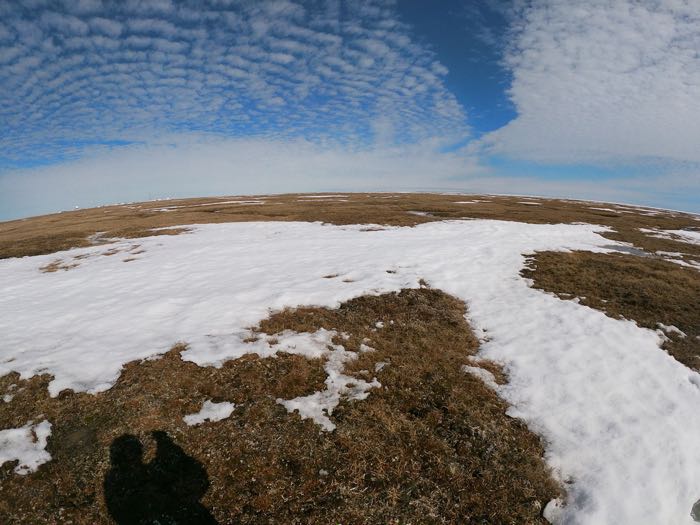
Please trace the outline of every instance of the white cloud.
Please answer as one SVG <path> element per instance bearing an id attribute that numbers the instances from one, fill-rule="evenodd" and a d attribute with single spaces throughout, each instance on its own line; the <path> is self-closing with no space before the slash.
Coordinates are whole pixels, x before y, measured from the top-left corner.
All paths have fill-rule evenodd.
<path id="1" fill-rule="evenodd" d="M 627 162 L 653 158 L 700 162 L 698 139 L 700 135 L 700 3 L 695 0 L 594 0 L 572 4 L 569 0 L 542 0 L 526 4 L 515 23 L 514 41 L 506 57 L 506 63 L 512 69 L 513 79 L 510 94 L 519 114 L 516 119 L 489 137 L 494 152 L 536 161 L 569 163 L 584 162 Z"/>
<path id="2" fill-rule="evenodd" d="M 96 32 L 102 33 L 109 36 L 113 37 L 117 37 L 121 34 L 123 29 L 123 25 L 117 21 L 99 17 L 94 18 L 90 19 L 89 24 L 91 29 Z"/>
<path id="3" fill-rule="evenodd" d="M 41 16 L 41 23 L 44 28 L 52 30 L 57 30 L 65 34 L 76 34 L 83 35 L 88 33 L 89 29 L 87 24 L 79 18 L 69 15 L 53 12 L 44 12 Z"/>
<path id="4" fill-rule="evenodd" d="M 102 0 L 64 0 L 64 5 L 67 9 L 81 14 L 90 13 L 96 12 L 103 8 Z"/>
<path id="5" fill-rule="evenodd" d="M 45 10 L 13 10 L 3 22 L 18 34 L 13 44 L 0 49 L 0 118 L 4 126 L 0 154 L 0 165 L 21 165 L 28 160 L 50 162 L 76 158 L 95 142 L 150 140 L 144 133 L 148 130 L 155 136 L 173 132 L 203 131 L 238 137 L 249 135 L 289 140 L 301 137 L 316 142 L 371 146 L 373 121 L 380 115 L 401 132 L 393 135 L 402 145 L 438 138 L 446 142 L 461 140 L 469 134 L 465 112 L 445 85 L 446 68 L 440 66 L 433 52 L 412 42 L 409 27 L 400 22 L 391 0 L 347 4 L 342 11 L 332 2 L 324 9 L 305 9 L 300 2 L 284 1 L 238 2 L 142 2 L 131 0 L 116 4 L 90 2 L 65 8 L 71 14 Z"/>
<path id="6" fill-rule="evenodd" d="M 174 37 L 178 32 L 176 26 L 169 22 L 159 19 L 146 18 L 148 19 L 135 19 L 129 20 L 128 25 L 130 30 L 135 33 L 159 33 L 168 37 Z"/>
<path id="7" fill-rule="evenodd" d="M 594 181 L 576 180 L 555 180 L 539 176 L 536 169 L 507 177 L 479 165 L 476 159 L 463 152 L 442 153 L 430 142 L 405 146 L 390 146 L 379 143 L 373 148 L 359 149 L 331 144 L 321 145 L 301 139 L 292 140 L 259 138 L 235 139 L 190 134 L 161 137 L 155 144 L 127 146 L 113 149 L 99 147 L 79 160 L 52 166 L 8 172 L 0 175 L 0 220 L 68 209 L 121 202 L 173 197 L 318 191 L 455 191 L 552 196 L 633 203 L 700 211 L 692 196 L 700 193 L 700 171 L 680 171 L 667 176 L 637 177 L 633 180 L 618 178 Z"/>
<path id="8" fill-rule="evenodd" d="M 75 161 L 53 166 L 14 171 L 0 175 L 0 209 L 4 218 L 69 209 L 76 205 L 85 206 L 162 197 L 231 194 L 275 193 L 295 191 L 349 191 L 411 189 L 426 189 L 444 187 L 464 187 L 464 179 L 480 171 L 474 161 L 458 153 L 448 154 L 436 152 L 433 144 L 420 144 L 403 147 L 383 147 L 361 150 L 333 145 L 323 146 L 304 140 L 228 139 L 207 135 L 165 136 L 155 145 L 130 146 L 112 150 L 100 148 L 92 154 Z"/>

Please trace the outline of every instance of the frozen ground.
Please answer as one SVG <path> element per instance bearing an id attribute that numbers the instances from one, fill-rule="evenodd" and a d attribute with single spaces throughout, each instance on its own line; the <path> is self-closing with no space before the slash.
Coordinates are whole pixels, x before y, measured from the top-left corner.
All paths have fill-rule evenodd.
<path id="1" fill-rule="evenodd" d="M 510 374 L 510 382 L 496 389 L 511 405 L 511 414 L 521 418 L 546 440 L 546 459 L 567 487 L 569 497 L 563 510 L 551 505 L 549 515 L 564 523 L 691 524 L 690 510 L 700 495 L 700 375 L 682 366 L 658 347 L 662 336 L 628 321 L 614 320 L 595 310 L 530 288 L 519 274 L 526 254 L 538 250 L 579 249 L 605 251 L 612 243 L 596 233 L 604 228 L 587 225 L 542 225 L 476 220 L 428 223 L 414 228 L 368 229 L 364 226 L 339 227 L 305 223 L 239 223 L 196 226 L 189 234 L 139 239 L 141 253 L 135 254 L 132 240 L 48 255 L 0 261 L 0 334 L 0 375 L 14 370 L 26 377 L 48 371 L 56 376 L 49 389 L 53 396 L 65 388 L 95 392 L 110 388 L 124 363 L 166 352 L 176 341 L 190 344 L 183 357 L 200 365 L 217 365 L 251 351 L 274 353 L 289 341 L 248 343 L 249 329 L 277 309 L 302 305 L 334 307 L 351 298 L 419 286 L 419 278 L 466 301 L 475 333 L 488 333 L 481 346 L 481 356 L 501 362 Z M 58 257 L 79 266 L 50 273 L 38 271 Z M 123 254 L 72 259 L 77 256 L 103 253 L 116 247 L 132 252 L 124 263 Z M 310 355 L 320 351 L 312 344 L 299 339 L 295 348 L 311 344 Z M 316 333 L 298 337 L 327 337 Z"/>

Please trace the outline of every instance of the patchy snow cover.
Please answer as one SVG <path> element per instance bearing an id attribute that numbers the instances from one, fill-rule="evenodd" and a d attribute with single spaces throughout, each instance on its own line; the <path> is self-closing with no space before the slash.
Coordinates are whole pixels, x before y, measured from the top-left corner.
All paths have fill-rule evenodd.
<path id="1" fill-rule="evenodd" d="M 48 420 L 45 420 L 33 426 L 31 421 L 22 427 L 0 430 L 0 465 L 10 461 L 19 460 L 18 464 L 13 471 L 18 474 L 24 475 L 37 470 L 39 466 L 51 460 L 51 455 L 45 449 L 52 425 Z"/>
<path id="2" fill-rule="evenodd" d="M 699 270 L 700 270 L 700 261 L 690 260 L 684 261 L 686 260 L 671 259 L 667 259 L 668 261 L 673 262 L 682 266 L 687 267 L 693 268 Z"/>
<path id="3" fill-rule="evenodd" d="M 220 201 L 197 204 L 173 205 L 160 208 L 151 208 L 146 211 L 170 212 L 177 209 L 188 208 L 202 207 L 237 204 L 238 205 L 261 205 L 267 202 L 263 200 L 232 200 L 228 201 Z"/>
<path id="4" fill-rule="evenodd" d="M 347 198 L 349 195 L 339 194 L 329 194 L 325 195 L 305 195 L 299 196 L 298 200 L 305 200 L 314 199 L 319 200 L 332 199 L 338 199 Z"/>
<path id="5" fill-rule="evenodd" d="M 371 383 L 342 374 L 345 362 L 358 358 L 356 354 L 346 351 L 343 346 L 333 344 L 333 336 L 338 335 L 344 339 L 350 338 L 331 330 L 320 329 L 312 333 L 287 330 L 273 335 L 257 334 L 249 330 L 244 330 L 234 334 L 224 345 L 218 345 L 198 357 L 198 364 L 208 364 L 219 367 L 224 360 L 254 353 L 262 357 L 270 357 L 280 352 L 301 355 L 310 359 L 325 358 L 324 369 L 328 376 L 325 382 L 326 387 L 323 391 L 289 400 L 277 399 L 290 413 L 297 409 L 302 418 L 311 418 L 326 430 L 334 430 L 335 426 L 328 417 L 342 399 L 362 400 L 367 397 L 369 389 L 381 386 L 375 378 Z M 200 416 L 206 410 L 216 410 L 212 403 L 207 401 L 199 414 L 189 415 L 184 418 L 188 425 L 201 423 Z M 360 352 L 375 350 L 361 343 Z M 229 413 L 220 418 L 228 417 L 233 409 L 232 404 Z M 225 352 L 225 358 L 221 358 L 221 352 Z M 187 359 L 185 351 L 183 358 Z"/>
<path id="6" fill-rule="evenodd" d="M 357 359 L 356 353 L 346 351 L 343 346 L 330 343 L 325 353 L 326 361 L 323 367 L 328 376 L 325 382 L 325 390 L 306 396 L 298 397 L 290 400 L 276 399 L 281 404 L 290 412 L 298 411 L 302 418 L 311 418 L 325 430 L 333 431 L 336 427 L 329 417 L 342 398 L 352 400 L 363 400 L 368 396 L 370 389 L 382 386 L 375 377 L 371 383 L 342 374 L 346 362 Z"/>
<path id="7" fill-rule="evenodd" d="M 655 255 L 658 255 L 662 257 L 677 258 L 683 257 L 685 254 L 681 252 L 658 251 L 657 251 L 656 250 Z"/>
<path id="8" fill-rule="evenodd" d="M 494 375 L 489 371 L 485 369 L 478 367 L 465 365 L 461 368 L 464 372 L 474 376 L 482 380 L 486 386 L 496 391 L 498 390 L 499 386 L 495 379 Z"/>
<path id="9" fill-rule="evenodd" d="M 497 391 L 512 407 L 509 413 L 524 420 L 546 442 L 546 459 L 562 480 L 569 480 L 567 505 L 559 512 L 562 522 L 581 524 L 620 523 L 691 523 L 690 510 L 700 496 L 700 375 L 684 367 L 659 348 L 662 337 L 629 321 L 613 319 L 596 310 L 533 289 L 518 275 L 527 255 L 539 250 L 611 250 L 611 241 L 598 235 L 604 227 L 587 225 L 541 225 L 499 221 L 471 220 L 434 222 L 411 228 L 370 229 L 365 226 L 334 226 L 305 223 L 237 223 L 194 226 L 188 235 L 142 238 L 143 258 L 126 264 L 116 257 L 87 257 L 80 266 L 65 272 L 41 273 L 38 269 L 58 257 L 67 259 L 92 247 L 52 255 L 0 260 L 0 334 L 0 375 L 16 370 L 25 378 L 41 372 L 54 374 L 49 393 L 55 395 L 64 388 L 95 392 L 111 387 L 125 362 L 164 353 L 177 341 L 189 344 L 182 357 L 201 365 L 216 365 L 249 352 L 279 352 L 270 339 L 247 343 L 250 328 L 276 310 L 301 305 L 333 307 L 354 297 L 420 287 L 419 279 L 468 302 L 470 323 L 483 337 L 480 356 L 504 364 L 510 380 Z M 327 390 L 295 406 L 325 422 L 331 388 L 350 388 L 341 376 L 345 350 L 324 348 L 329 353 Z M 323 279 L 328 275 L 344 275 L 352 271 L 352 279 Z M 120 240 L 113 247 L 129 246 Z"/>
<path id="10" fill-rule="evenodd" d="M 226 337 L 210 339 L 210 346 L 204 347 L 198 352 L 187 350 L 181 354 L 183 359 L 195 362 L 202 367 L 206 365 L 220 367 L 226 360 L 239 358 L 244 355 L 254 353 L 262 357 L 270 357 L 280 352 L 301 355 L 309 359 L 322 358 L 328 353 L 328 346 L 332 344 L 332 339 L 336 332 L 322 329 L 312 333 L 287 330 L 273 335 L 257 334 L 248 329 L 243 329 L 229 333 Z"/>
<path id="11" fill-rule="evenodd" d="M 589 207 L 589 209 L 603 211 L 612 212 L 616 213 L 620 210 L 611 209 L 613 208 L 597 207 Z"/>
<path id="12" fill-rule="evenodd" d="M 641 231 L 655 237 L 673 240 L 679 240 L 687 243 L 700 245 L 700 231 L 686 230 L 662 230 L 656 229 L 640 228 Z"/>
<path id="13" fill-rule="evenodd" d="M 675 334 L 682 338 L 688 337 L 687 335 L 677 327 L 673 325 L 666 325 L 662 323 L 657 323 L 657 327 L 663 331 L 667 334 Z"/>
<path id="14" fill-rule="evenodd" d="M 192 426 L 201 424 L 207 421 L 214 422 L 228 418 L 233 412 L 235 405 L 229 402 L 224 402 L 216 403 L 208 400 L 203 403 L 200 411 L 197 413 L 186 415 L 182 418 L 188 426 Z"/>

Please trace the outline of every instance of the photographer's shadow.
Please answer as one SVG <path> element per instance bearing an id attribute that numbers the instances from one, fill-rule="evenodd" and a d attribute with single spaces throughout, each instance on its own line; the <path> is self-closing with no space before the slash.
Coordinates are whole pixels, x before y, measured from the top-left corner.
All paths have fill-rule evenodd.
<path id="1" fill-rule="evenodd" d="M 104 484 L 105 500 L 109 513 L 118 525 L 214 525 L 218 523 L 200 501 L 210 485 L 206 471 L 200 462 L 189 456 L 163 431 L 156 431 L 152 433 L 157 445 L 155 458 L 146 465 L 143 461 L 143 446 L 136 436 L 125 434 L 114 440 L 110 448 L 111 468 L 105 476 Z"/>

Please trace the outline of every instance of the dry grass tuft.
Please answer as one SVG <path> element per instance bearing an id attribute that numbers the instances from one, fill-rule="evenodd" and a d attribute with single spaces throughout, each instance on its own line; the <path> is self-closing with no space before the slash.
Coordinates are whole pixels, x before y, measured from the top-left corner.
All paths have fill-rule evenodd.
<path id="1" fill-rule="evenodd" d="M 382 384 L 365 401 L 341 402 L 332 417 L 338 429 L 325 433 L 313 422 L 288 413 L 274 399 L 289 399 L 323 389 L 323 362 L 282 354 L 275 358 L 260 359 L 253 355 L 225 363 L 221 369 L 202 368 L 179 359 L 180 346 L 158 359 L 128 364 L 113 389 L 96 395 L 63 392 L 54 400 L 46 395 L 47 375 L 22 381 L 14 374 L 0 378 L 0 393 L 16 383 L 15 398 L 0 411 L 0 428 L 16 427 L 46 416 L 54 425 L 48 448 L 54 459 L 29 476 L 13 475 L 11 463 L 0 467 L 0 522 L 5 523 L 108 523 L 101 483 L 109 466 L 109 443 L 124 433 L 136 434 L 146 444 L 146 458 L 153 456 L 152 430 L 162 430 L 206 468 L 211 485 L 202 502 L 221 523 L 545 523 L 540 514 L 544 504 L 560 492 L 542 461 L 542 444 L 521 422 L 504 415 L 507 407 L 484 383 L 460 370 L 478 346 L 464 318 L 465 304 L 441 292 L 425 289 L 355 299 L 334 310 L 306 308 L 281 312 L 262 322 L 258 330 L 272 335 L 282 330 L 313 331 L 323 327 L 350 335 L 336 342 L 356 352 L 364 342 L 375 350 L 358 354 L 345 371 L 359 378 L 377 377 Z M 181 418 L 197 411 L 205 399 L 235 402 L 236 408 L 229 419 L 187 428 Z"/>
<path id="2" fill-rule="evenodd" d="M 67 271 L 80 265 L 77 263 L 67 263 L 59 258 L 39 268 L 40 271 L 44 273 L 53 273 L 62 270 Z"/>

